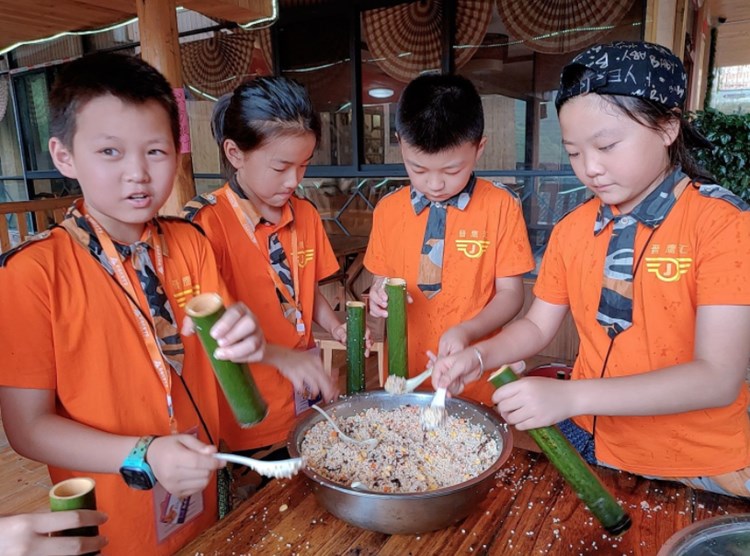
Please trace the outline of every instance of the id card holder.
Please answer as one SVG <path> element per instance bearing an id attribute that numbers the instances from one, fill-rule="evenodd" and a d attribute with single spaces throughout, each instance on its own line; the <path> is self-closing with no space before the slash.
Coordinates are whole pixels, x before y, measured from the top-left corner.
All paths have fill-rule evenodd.
<path id="1" fill-rule="evenodd" d="M 168 537 L 179 530 L 186 524 L 200 515 L 204 510 L 203 497 L 202 493 L 183 498 L 178 497 L 171 494 L 163 488 L 161 484 L 157 483 L 152 490 L 156 534 L 158 543 L 162 542 Z M 195 427 L 184 434 L 191 434 L 197 437 L 197 428 Z"/>
<path id="2" fill-rule="evenodd" d="M 306 411 L 315 404 L 322 400 L 322 395 L 320 394 L 312 398 L 306 386 L 305 391 L 300 393 L 295 389 L 293 393 L 295 410 L 295 416 L 298 416 Z M 309 355 L 320 357 L 320 350 L 317 346 L 304 351 Z"/>

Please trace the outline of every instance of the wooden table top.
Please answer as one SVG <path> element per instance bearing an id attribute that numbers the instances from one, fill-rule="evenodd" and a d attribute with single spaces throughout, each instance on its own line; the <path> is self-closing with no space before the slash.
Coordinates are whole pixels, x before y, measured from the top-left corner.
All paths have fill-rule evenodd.
<path id="1" fill-rule="evenodd" d="M 420 535 L 388 535 L 360 529 L 335 518 L 318 504 L 304 476 L 299 475 L 290 480 L 275 480 L 178 553 L 184 555 L 343 555 L 423 555 L 444 554 L 521 555 L 571 555 L 578 554 L 654 556 L 672 534 L 693 522 L 720 515 L 750 512 L 750 502 L 693 490 L 676 483 L 651 481 L 640 477 L 603 468 L 596 468 L 597 474 L 630 514 L 633 525 L 622 537 L 610 537 L 578 499 L 544 455 L 516 448 L 501 472 L 496 477 L 496 483 L 486 499 L 473 513 L 453 527 Z"/>

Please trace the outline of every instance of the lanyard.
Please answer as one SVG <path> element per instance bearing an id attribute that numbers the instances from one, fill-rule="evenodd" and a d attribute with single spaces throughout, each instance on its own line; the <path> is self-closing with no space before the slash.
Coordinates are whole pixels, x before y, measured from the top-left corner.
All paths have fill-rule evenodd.
<path id="1" fill-rule="evenodd" d="M 296 329 L 299 336 L 304 336 L 305 332 L 305 325 L 302 318 L 301 305 L 299 301 L 300 293 L 299 285 L 298 242 L 296 227 L 293 221 L 291 225 L 292 257 L 290 261 L 293 277 L 293 288 L 297 299 L 290 295 L 286 286 L 281 280 L 277 272 L 273 269 L 270 258 L 263 257 L 267 265 L 267 270 L 270 277 L 281 294 L 287 302 L 295 308 L 296 325 Z M 238 196 L 231 189 L 227 189 L 226 194 L 237 218 L 248 237 L 262 255 L 264 255 L 264 251 L 261 247 L 249 218 L 243 211 L 239 204 Z"/>
<path id="2" fill-rule="evenodd" d="M 112 241 L 109 236 L 93 218 L 87 216 L 87 220 L 91 225 L 114 272 L 116 279 L 128 295 L 128 300 L 132 310 L 138 322 L 140 331 L 152 362 L 154 368 L 165 390 L 167 409 L 171 433 L 177 433 L 177 427 L 171 393 L 172 382 L 168 364 L 166 362 L 156 339 L 155 332 L 152 326 L 144 316 L 143 310 L 136 304 L 137 294 L 128 276 Z M 157 240 L 154 245 L 157 269 L 160 276 L 164 279 L 164 267 L 162 246 Z"/>

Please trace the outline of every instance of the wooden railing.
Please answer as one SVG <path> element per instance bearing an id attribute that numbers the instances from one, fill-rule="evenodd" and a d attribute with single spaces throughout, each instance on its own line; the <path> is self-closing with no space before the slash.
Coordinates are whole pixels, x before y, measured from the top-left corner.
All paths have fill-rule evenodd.
<path id="1" fill-rule="evenodd" d="M 52 225 L 61 221 L 66 211 L 77 197 L 73 196 L 6 203 L 0 203 L 0 252 L 6 251 L 17 244 L 27 239 L 30 235 L 46 229 Z"/>

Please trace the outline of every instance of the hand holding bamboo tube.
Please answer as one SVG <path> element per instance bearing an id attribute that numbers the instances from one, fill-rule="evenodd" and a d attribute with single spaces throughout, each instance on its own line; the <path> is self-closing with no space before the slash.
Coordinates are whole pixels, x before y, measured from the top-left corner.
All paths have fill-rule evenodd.
<path id="1" fill-rule="evenodd" d="M 239 425 L 243 427 L 248 427 L 261 421 L 267 413 L 267 406 L 260 393 L 246 365 L 234 362 L 216 358 L 215 352 L 219 346 L 216 339 L 210 333 L 213 326 L 220 319 L 224 312 L 223 299 L 216 293 L 206 293 L 197 296 L 190 300 L 186 307 L 186 312 L 191 318 L 209 358 L 219 383 Z"/>
<path id="2" fill-rule="evenodd" d="M 406 281 L 400 278 L 388 278 L 385 283 L 385 290 L 388 299 L 387 304 L 388 315 L 386 321 L 386 331 L 388 350 L 388 373 L 408 379 L 408 345 L 406 311 L 407 304 Z"/>
<path id="3" fill-rule="evenodd" d="M 555 425 L 527 430 L 529 434 L 583 502 L 611 535 L 620 535 L 631 527 L 630 517 L 593 472 L 589 466 Z M 517 380 L 516 375 L 507 364 L 490 376 L 489 381 L 498 388 Z"/>

